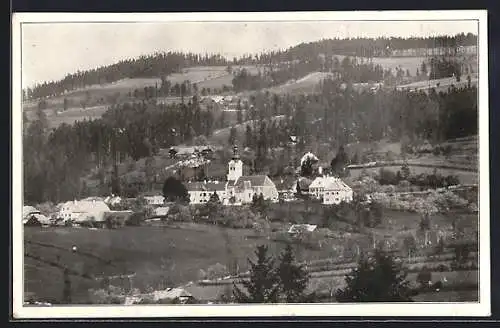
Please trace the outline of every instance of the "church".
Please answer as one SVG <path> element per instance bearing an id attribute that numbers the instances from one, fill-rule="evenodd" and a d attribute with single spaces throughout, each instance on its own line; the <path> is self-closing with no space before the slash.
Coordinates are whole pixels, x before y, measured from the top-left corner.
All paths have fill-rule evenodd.
<path id="1" fill-rule="evenodd" d="M 220 201 L 226 205 L 239 205 L 251 203 L 253 199 L 254 195 L 263 195 L 264 199 L 278 202 L 278 191 L 273 181 L 266 175 L 243 175 L 243 163 L 240 158 L 236 145 L 233 149 L 233 155 L 228 164 L 228 168 L 227 181 L 211 181 L 187 183 L 186 185 L 190 198 L 190 204 L 200 204 L 208 202 L 211 196 L 215 192 L 218 196 Z"/>

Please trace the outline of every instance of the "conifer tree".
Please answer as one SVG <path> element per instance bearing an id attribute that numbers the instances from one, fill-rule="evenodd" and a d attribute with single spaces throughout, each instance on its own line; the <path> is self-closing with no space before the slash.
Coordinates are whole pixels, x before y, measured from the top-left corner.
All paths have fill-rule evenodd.
<path id="1" fill-rule="evenodd" d="M 401 265 L 396 263 L 392 257 L 381 250 L 377 249 L 374 254 L 373 258 L 369 258 L 361 257 L 358 267 L 354 269 L 350 274 L 346 276 L 346 288 L 337 290 L 336 297 L 337 301 L 342 302 L 411 302 L 411 291 L 409 283 L 406 279 L 406 272 L 403 271 Z"/>
<path id="2" fill-rule="evenodd" d="M 248 281 L 242 281 L 241 283 L 247 292 L 243 291 L 235 283 L 233 292 L 236 302 L 241 303 L 277 303 L 279 299 L 280 284 L 274 268 L 274 259 L 267 255 L 268 247 L 264 245 L 259 245 L 255 253 L 258 261 L 254 262 L 249 259 L 248 261 L 250 265 L 250 277 Z"/>
<path id="3" fill-rule="evenodd" d="M 280 256 L 280 263 L 277 269 L 277 274 L 279 278 L 283 300 L 287 303 L 291 303 L 304 302 L 311 297 L 305 293 L 305 292 L 309 279 L 309 275 L 303 265 L 297 264 L 293 252 L 292 245 L 288 244 Z"/>

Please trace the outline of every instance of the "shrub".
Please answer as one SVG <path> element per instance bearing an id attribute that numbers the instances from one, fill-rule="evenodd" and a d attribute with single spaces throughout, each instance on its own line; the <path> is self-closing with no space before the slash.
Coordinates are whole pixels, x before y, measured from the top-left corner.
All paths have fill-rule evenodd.
<path id="1" fill-rule="evenodd" d="M 421 287 L 428 286 L 428 284 L 431 280 L 432 282 L 432 273 L 425 265 L 418 274 L 416 280 L 421 286 Z"/>
<path id="2" fill-rule="evenodd" d="M 143 212 L 134 212 L 136 213 L 132 213 L 125 222 L 125 225 L 130 226 L 141 226 L 144 221 L 145 217 L 145 213 Z"/>
<path id="3" fill-rule="evenodd" d="M 450 271 L 450 268 L 447 266 L 443 264 L 439 264 L 441 265 L 438 265 L 436 269 L 437 269 L 437 271 L 441 272 L 445 272 Z"/>
<path id="4" fill-rule="evenodd" d="M 382 185 L 397 185 L 399 182 L 400 176 L 398 179 L 398 175 L 392 171 L 387 169 L 382 168 L 379 170 L 379 174 L 377 177 L 378 182 Z"/>

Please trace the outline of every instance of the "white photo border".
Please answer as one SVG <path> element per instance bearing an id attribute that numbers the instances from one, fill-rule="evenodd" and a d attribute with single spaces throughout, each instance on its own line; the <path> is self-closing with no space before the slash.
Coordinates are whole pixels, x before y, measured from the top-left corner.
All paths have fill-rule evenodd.
<path id="1" fill-rule="evenodd" d="M 488 62 L 487 10 L 445 10 L 443 11 L 363 11 L 341 12 L 221 13 L 13 13 L 12 20 L 12 168 L 12 302 L 14 319 L 126 318 L 147 317 L 155 318 L 196 317 L 226 317 L 325 316 L 372 317 L 387 316 L 391 317 L 418 316 L 485 317 L 491 314 L 490 230 L 489 147 Z M 233 305 L 156 305 L 112 306 L 108 305 L 35 307 L 23 306 L 23 227 L 21 217 L 23 204 L 22 159 L 22 110 L 21 23 L 63 23 L 75 22 L 88 23 L 121 22 L 158 22 L 277 21 L 385 21 L 383 20 L 414 21 L 434 20 L 443 21 L 477 20 L 479 26 L 478 45 L 479 81 L 478 85 L 479 123 L 479 231 L 481 238 L 479 238 L 479 301 L 467 303 L 446 303 L 436 302 L 416 303 L 336 304 Z"/>

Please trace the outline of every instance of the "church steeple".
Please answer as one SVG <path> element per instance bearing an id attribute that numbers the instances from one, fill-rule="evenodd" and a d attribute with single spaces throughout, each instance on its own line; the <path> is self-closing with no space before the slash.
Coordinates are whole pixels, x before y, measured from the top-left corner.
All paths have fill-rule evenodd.
<path id="1" fill-rule="evenodd" d="M 228 165 L 228 169 L 227 180 L 230 181 L 236 181 L 240 177 L 243 175 L 243 162 L 241 161 L 237 146 L 235 145 L 233 148 L 233 153 L 231 161 L 229 161 Z"/>
<path id="2" fill-rule="evenodd" d="M 240 157 L 237 145 L 234 145 L 233 148 L 233 154 L 232 159 L 235 160 L 235 161 L 240 159 Z"/>

